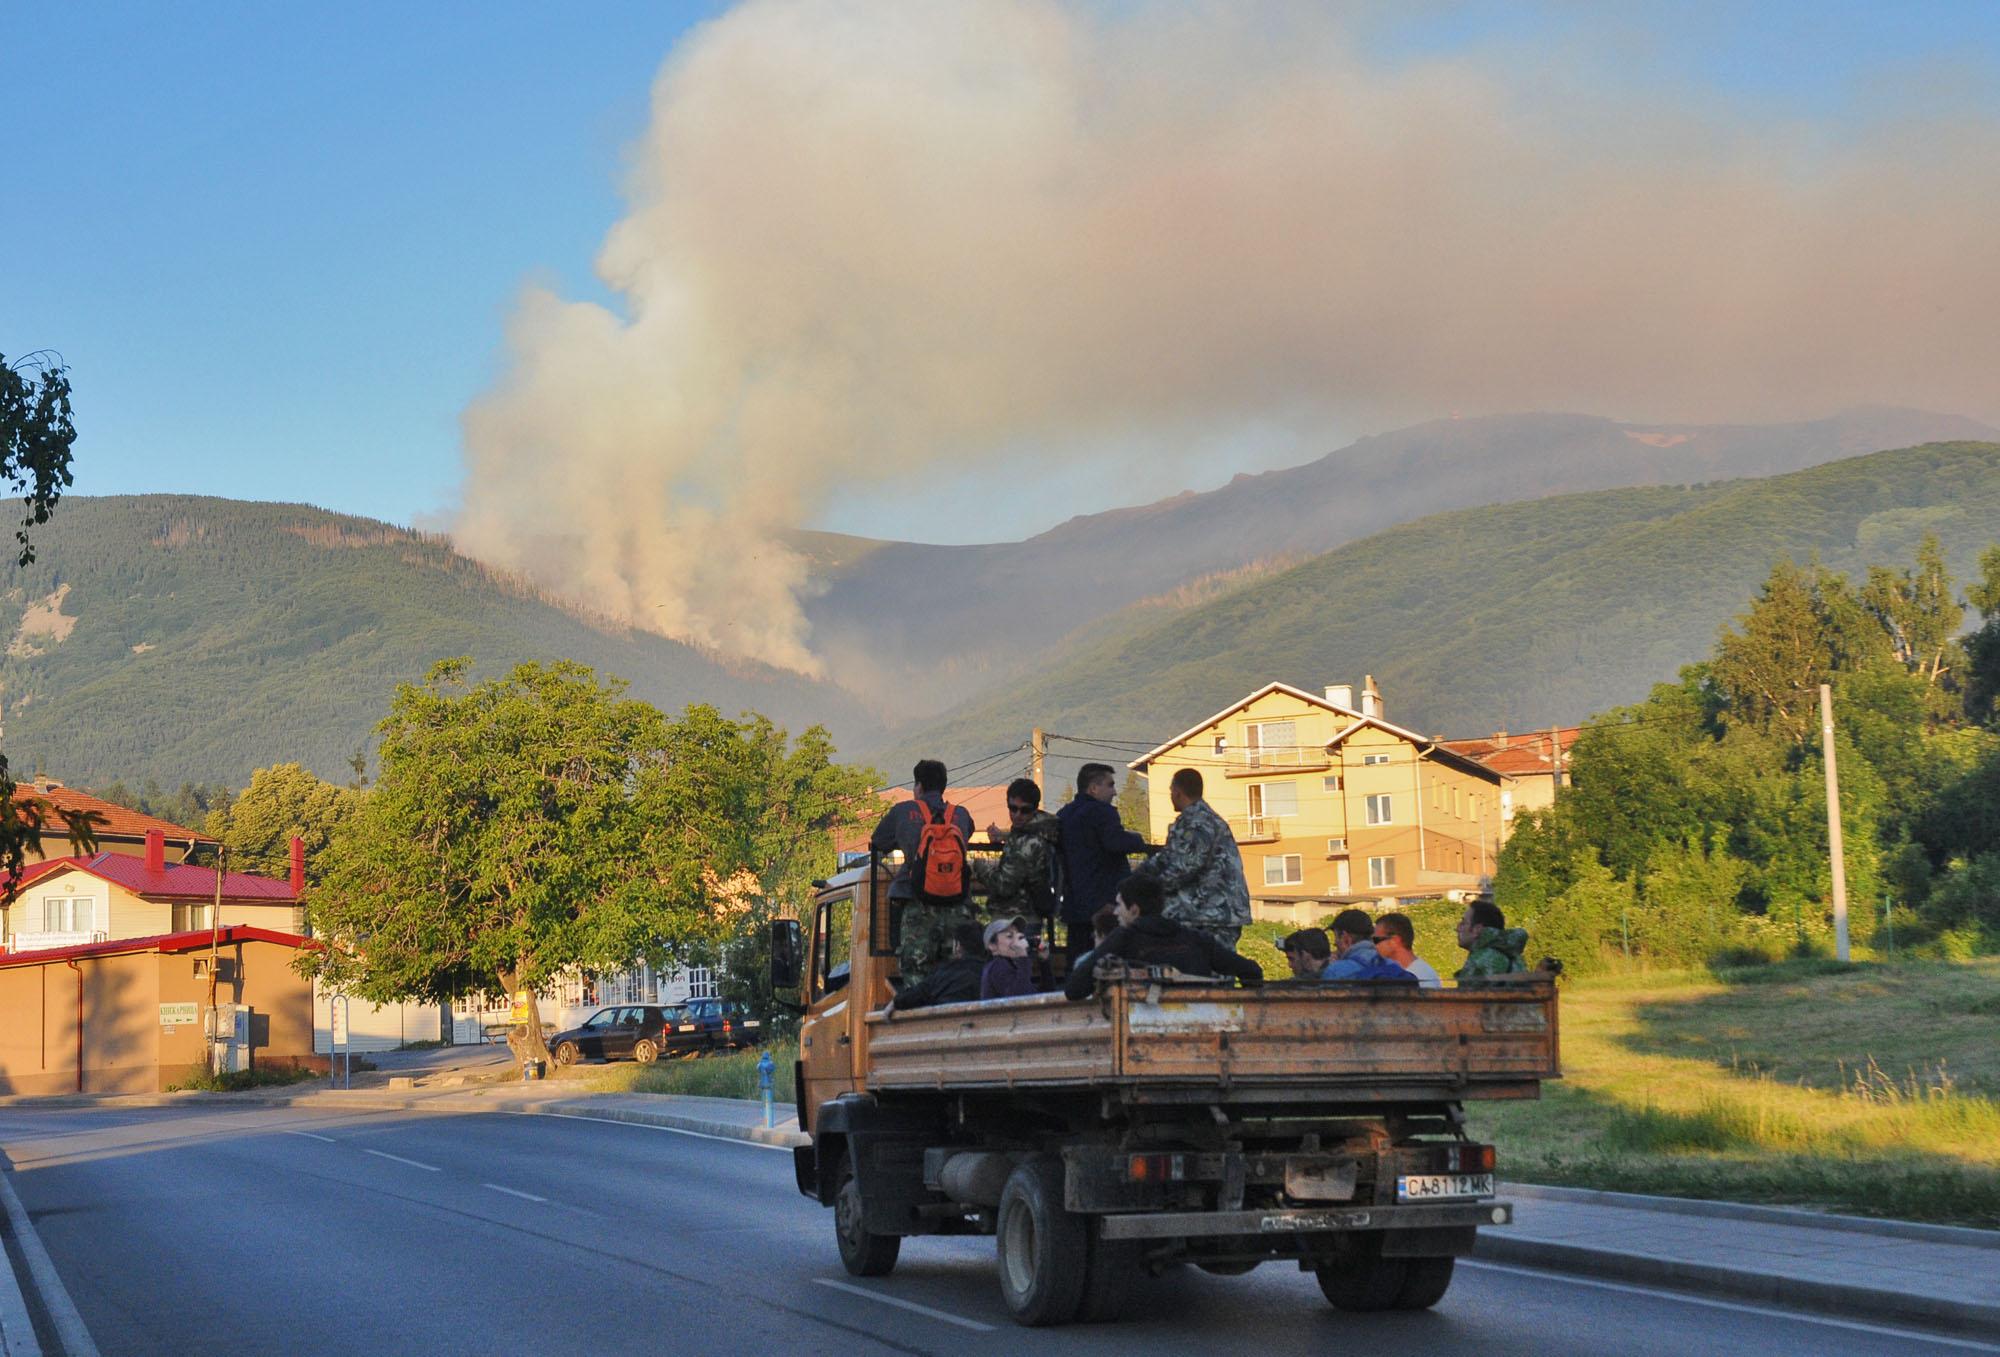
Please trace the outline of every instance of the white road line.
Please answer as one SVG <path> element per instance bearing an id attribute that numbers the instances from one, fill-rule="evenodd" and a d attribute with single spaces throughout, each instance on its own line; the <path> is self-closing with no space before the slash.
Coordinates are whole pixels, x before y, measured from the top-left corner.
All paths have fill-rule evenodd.
<path id="1" fill-rule="evenodd" d="M 494 1191 L 536 1203 L 546 1203 L 548 1199 L 543 1197 L 494 1183 L 485 1183 L 481 1185 Z"/>
<path id="2" fill-rule="evenodd" d="M 365 1153 L 386 1159 L 426 1171 L 436 1172 L 441 1171 L 438 1167 L 378 1150 L 370 1149 L 363 1149 Z"/>
<path id="3" fill-rule="evenodd" d="M 339 1143 L 335 1138 L 304 1131 L 289 1130 L 282 1133 L 289 1135 L 312 1139 L 326 1143 Z"/>
<path id="4" fill-rule="evenodd" d="M 721 1136 L 674 1127 L 566 1112 L 557 1112 L 552 1114 L 565 1119 L 586 1121 L 661 1132 L 753 1148 L 790 1153 L 790 1147 L 726 1136 Z"/>
<path id="5" fill-rule="evenodd" d="M 974 1331 L 993 1332 L 996 1326 L 972 1320 L 924 1305 L 887 1295 L 858 1286 L 828 1278 L 813 1278 L 815 1284 L 885 1304 Z"/>
<path id="6" fill-rule="evenodd" d="M 58 1338 L 62 1350 L 69 1357 L 99 1357 L 99 1351 L 68 1293 L 29 1216 L 10 1182 L 11 1172 L 0 1172 L 0 1208 L 4 1208 L 10 1230 Z M 40 1352 L 31 1327 L 25 1341 L 16 1349 L 9 1339 L 10 1351 Z"/>
<path id="7" fill-rule="evenodd" d="M 1460 1266 L 1542 1280 L 1553 1280 L 1572 1285 L 1672 1301 L 1697 1306 L 1794 1321 L 1969 1350 L 2000 1353 L 2000 1345 L 1866 1322 L 1822 1316 L 1800 1311 L 1702 1297 L 1674 1291 L 1639 1286 L 1472 1259 L 1460 1259 Z"/>

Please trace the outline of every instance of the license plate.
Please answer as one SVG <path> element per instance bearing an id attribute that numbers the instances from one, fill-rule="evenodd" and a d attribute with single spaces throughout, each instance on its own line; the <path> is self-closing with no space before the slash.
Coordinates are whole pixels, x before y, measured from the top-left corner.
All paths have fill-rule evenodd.
<path id="1" fill-rule="evenodd" d="M 1493 1174 L 1445 1174 L 1441 1175 L 1407 1175 L 1399 1177 L 1397 1188 L 1399 1202 L 1415 1202 L 1492 1196 L 1496 1192 Z"/>
<path id="2" fill-rule="evenodd" d="M 741 1024 L 745 1029 L 755 1028 L 759 1028 L 761 1024 L 760 1020 L 747 1020 Z"/>

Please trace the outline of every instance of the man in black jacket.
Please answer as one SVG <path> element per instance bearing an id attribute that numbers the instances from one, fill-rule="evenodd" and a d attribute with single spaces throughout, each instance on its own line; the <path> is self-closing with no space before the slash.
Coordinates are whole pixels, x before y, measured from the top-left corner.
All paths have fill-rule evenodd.
<path id="1" fill-rule="evenodd" d="M 981 998 L 981 974 L 988 960 L 982 927 L 976 923 L 958 924 L 951 933 L 951 956 L 921 981 L 905 987 L 894 996 L 883 1010 L 885 1017 L 892 1018 L 896 1012 L 941 1004 L 976 1001 Z"/>
<path id="2" fill-rule="evenodd" d="M 1170 966 L 1188 975 L 1234 976 L 1247 985 L 1261 985 L 1264 978 L 1260 965 L 1217 942 L 1212 936 L 1163 917 L 1164 890 L 1156 876 L 1130 875 L 1118 887 L 1114 909 L 1121 925 L 1095 950 L 1092 968 L 1073 970 L 1065 985 L 1065 995 L 1072 999 L 1087 999 L 1094 990 L 1097 967 L 1117 959 L 1135 967 Z"/>
<path id="3" fill-rule="evenodd" d="M 1065 889 L 1061 916 L 1067 927 L 1067 950 L 1072 962 L 1091 946 L 1090 918 L 1097 910 L 1111 904 L 1119 883 L 1130 870 L 1128 855 L 1148 848 L 1142 836 L 1125 829 L 1112 802 L 1116 792 L 1116 776 L 1109 765 L 1088 762 L 1079 770 L 1076 796 L 1057 813 L 1061 850 L 1063 855 Z"/>

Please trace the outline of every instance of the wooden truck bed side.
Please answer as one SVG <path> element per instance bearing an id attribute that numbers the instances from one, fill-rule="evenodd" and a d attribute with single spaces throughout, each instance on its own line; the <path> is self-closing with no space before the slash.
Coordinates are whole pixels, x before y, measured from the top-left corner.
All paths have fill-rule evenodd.
<path id="1" fill-rule="evenodd" d="M 1108 985 L 1093 1001 L 1071 1002 L 1058 995 L 942 1006 L 868 1020 L 866 1086 L 883 1091 L 1096 1085 L 1335 1090 L 1360 1100 L 1431 1096 L 1468 1099 L 1534 1097 L 1539 1080 L 1559 1077 L 1555 990 L 1546 982 L 1424 990 L 1395 985 L 1273 985 L 1247 990 L 1227 986 L 1126 980 Z"/>

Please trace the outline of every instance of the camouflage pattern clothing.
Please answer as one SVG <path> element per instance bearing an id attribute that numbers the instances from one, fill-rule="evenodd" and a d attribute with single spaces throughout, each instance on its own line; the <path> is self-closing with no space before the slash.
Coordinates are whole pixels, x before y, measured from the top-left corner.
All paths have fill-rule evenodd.
<path id="1" fill-rule="evenodd" d="M 1205 931 L 1232 948 L 1242 928 L 1251 922 L 1250 900 L 1239 851 L 1227 823 L 1203 800 L 1192 801 L 1170 824 L 1163 848 L 1136 870 L 1158 877 L 1165 891 L 1164 918 Z"/>
<path id="2" fill-rule="evenodd" d="M 1455 975 L 1460 979 L 1475 978 L 1521 972 L 1527 969 L 1522 955 L 1529 939 L 1528 931 L 1516 928 L 1502 930 L 1486 926 L 1476 935 L 1475 944 L 1469 951 L 1465 963 Z"/>
<path id="3" fill-rule="evenodd" d="M 901 933 L 898 955 L 901 974 L 907 983 L 927 977 L 950 957 L 952 936 L 958 926 L 967 923 L 984 925 L 980 913 L 969 896 L 960 903 L 945 907 L 933 907 L 916 900 L 896 900 L 892 906 L 901 914 Z"/>
<path id="4" fill-rule="evenodd" d="M 972 863 L 975 879 L 986 889 L 990 918 L 1024 916 L 1030 920 L 1048 920 L 1058 906 L 1053 894 L 1054 870 L 1059 822 L 1054 814 L 1038 810 L 1024 826 L 1008 835 L 999 857 L 979 856 Z"/>

